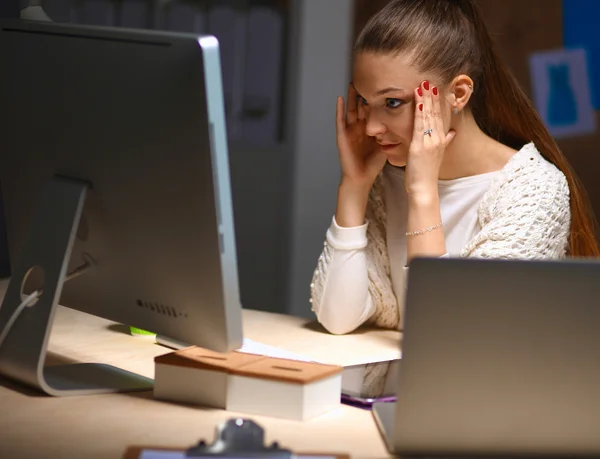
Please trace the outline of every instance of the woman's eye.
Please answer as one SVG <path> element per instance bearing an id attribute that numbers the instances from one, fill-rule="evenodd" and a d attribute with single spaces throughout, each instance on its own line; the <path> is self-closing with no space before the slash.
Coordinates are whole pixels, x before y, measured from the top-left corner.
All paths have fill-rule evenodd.
<path id="1" fill-rule="evenodd" d="M 359 104 L 364 106 L 368 105 L 367 101 L 362 96 L 358 96 L 358 100 Z"/>
<path id="2" fill-rule="evenodd" d="M 403 101 L 399 99 L 395 99 L 391 98 L 390 99 L 386 99 L 386 107 L 389 108 L 394 109 L 400 107 L 403 103 Z"/>

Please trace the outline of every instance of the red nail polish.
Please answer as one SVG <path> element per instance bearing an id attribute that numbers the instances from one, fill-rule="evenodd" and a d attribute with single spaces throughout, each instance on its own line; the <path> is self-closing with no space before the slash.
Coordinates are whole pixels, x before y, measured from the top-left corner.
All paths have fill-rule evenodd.
<path id="1" fill-rule="evenodd" d="M 423 83 L 423 87 L 425 90 L 429 90 L 429 83 L 426 79 Z"/>
<path id="2" fill-rule="evenodd" d="M 423 111 L 423 105 L 421 102 L 418 107 L 420 111 Z"/>
<path id="3" fill-rule="evenodd" d="M 437 96 L 438 94 L 438 89 L 437 87 L 433 87 L 432 90 L 433 95 Z"/>
<path id="4" fill-rule="evenodd" d="M 418 91 L 419 96 L 422 97 L 423 95 L 422 90 L 419 86 L 417 93 Z"/>

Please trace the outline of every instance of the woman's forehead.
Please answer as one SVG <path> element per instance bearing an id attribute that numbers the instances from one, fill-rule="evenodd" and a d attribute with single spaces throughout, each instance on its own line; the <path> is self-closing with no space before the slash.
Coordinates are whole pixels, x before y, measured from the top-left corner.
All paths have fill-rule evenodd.
<path id="1" fill-rule="evenodd" d="M 355 57 L 353 71 L 353 81 L 357 91 L 366 91 L 374 93 L 365 95 L 372 95 L 376 92 L 386 88 L 393 87 L 409 92 L 413 91 L 424 77 L 406 56 L 366 52 L 360 52 Z"/>

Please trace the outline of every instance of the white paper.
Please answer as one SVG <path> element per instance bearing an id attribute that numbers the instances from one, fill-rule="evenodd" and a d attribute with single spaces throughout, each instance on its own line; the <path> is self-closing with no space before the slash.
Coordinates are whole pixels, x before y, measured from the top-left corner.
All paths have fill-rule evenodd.
<path id="1" fill-rule="evenodd" d="M 596 130 L 596 116 L 591 97 L 587 61 L 587 52 L 583 49 L 561 49 L 557 50 L 535 53 L 530 56 L 530 67 L 534 100 L 537 109 L 549 132 L 556 138 L 592 133 Z"/>
<path id="2" fill-rule="evenodd" d="M 308 357 L 297 354 L 272 346 L 268 345 L 245 338 L 244 337 L 242 347 L 237 351 L 240 352 L 262 355 L 270 357 L 287 359 L 292 360 L 310 362 L 315 360 Z"/>

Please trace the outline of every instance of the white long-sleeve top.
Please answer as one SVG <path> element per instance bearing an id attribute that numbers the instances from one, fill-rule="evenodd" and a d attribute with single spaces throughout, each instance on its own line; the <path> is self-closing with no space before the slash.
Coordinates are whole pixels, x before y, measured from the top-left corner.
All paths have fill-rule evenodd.
<path id="1" fill-rule="evenodd" d="M 569 188 L 564 174 L 543 158 L 531 142 L 517 152 L 501 171 L 453 180 L 439 180 L 438 185 L 442 220 L 447 252 L 445 256 L 458 257 L 506 258 L 561 258 L 567 254 L 570 223 Z M 311 283 L 311 296 L 312 308 L 320 322 L 333 334 L 349 333 L 367 321 L 386 328 L 401 328 L 406 284 L 406 238 L 407 200 L 402 169 L 387 165 L 377 179 L 371 192 L 367 209 L 367 222 L 360 227 L 344 228 L 337 225 L 334 217 L 326 234 L 326 241 Z"/>

